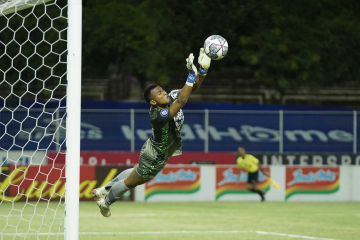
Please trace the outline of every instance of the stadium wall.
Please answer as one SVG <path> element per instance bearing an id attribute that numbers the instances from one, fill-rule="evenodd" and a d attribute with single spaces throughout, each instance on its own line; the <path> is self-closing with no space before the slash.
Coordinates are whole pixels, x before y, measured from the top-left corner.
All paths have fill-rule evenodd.
<path id="1" fill-rule="evenodd" d="M 144 185 L 138 186 L 135 190 L 135 201 L 161 202 L 162 201 L 260 201 L 259 196 L 246 190 L 247 172 L 241 174 L 240 184 L 237 182 L 238 174 L 236 166 L 232 165 L 210 166 L 204 166 L 168 166 L 151 181 Z M 280 186 L 280 190 L 275 189 L 266 179 L 264 175 L 260 173 L 258 186 L 266 192 L 267 201 L 360 201 L 360 167 L 356 166 L 343 166 L 303 167 L 269 166 L 264 169 L 274 181 L 278 182 Z"/>
<path id="2" fill-rule="evenodd" d="M 139 186 L 125 195 L 121 200 L 154 202 L 169 201 L 260 201 L 259 195 L 246 191 L 247 173 L 243 172 L 238 183 L 238 171 L 236 165 L 168 165 L 152 180 L 144 185 Z M 266 166 L 265 170 L 270 177 L 280 185 L 280 191 L 274 188 L 261 172 L 260 174 L 258 186 L 266 192 L 267 201 L 360 201 L 360 166 L 324 166 L 320 167 L 308 166 Z M 38 199 L 56 201 L 65 193 L 65 171 L 62 165 L 3 165 L 0 169 L 0 200 L 7 201 L 37 201 Z M 91 191 L 95 188 L 103 186 L 122 171 L 133 166 L 95 166 L 83 165 L 80 169 L 80 201 L 92 201 L 93 197 Z"/>

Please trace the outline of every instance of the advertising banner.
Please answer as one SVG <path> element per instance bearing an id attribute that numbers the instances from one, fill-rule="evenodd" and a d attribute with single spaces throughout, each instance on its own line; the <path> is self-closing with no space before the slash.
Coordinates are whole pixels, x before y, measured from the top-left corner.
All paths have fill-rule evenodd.
<path id="1" fill-rule="evenodd" d="M 321 167 L 323 168 L 315 167 L 286 167 L 286 194 L 285 199 L 287 200 L 295 195 L 300 194 L 332 194 L 338 191 L 340 187 L 340 167 Z"/>
<path id="2" fill-rule="evenodd" d="M 356 154 L 340 154 L 308 153 L 286 153 L 282 154 L 262 153 L 249 153 L 256 157 L 264 166 L 271 165 L 300 166 L 327 166 L 350 165 L 360 165 L 360 155 Z M 94 166 L 101 165 L 134 165 L 138 163 L 140 152 L 129 152 L 113 151 L 109 152 L 105 151 L 81 151 L 81 164 Z M 169 158 L 168 164 L 213 164 L 222 165 L 220 164 L 230 165 L 236 163 L 236 151 L 231 152 L 211 152 L 207 153 L 201 152 L 184 152 L 179 156 Z M 45 158 L 43 154 L 38 156 L 42 159 L 46 159 L 41 163 L 47 163 L 52 164 L 55 160 L 55 164 L 65 164 L 65 153 L 63 152 L 48 151 L 48 158 Z"/>
<path id="3" fill-rule="evenodd" d="M 349 165 L 360 165 L 360 155 L 356 154 L 346 153 L 342 154 L 324 153 L 286 153 L 282 154 L 272 153 L 253 153 L 253 155 L 259 159 L 262 164 L 267 165 L 272 165 L 303 166 L 326 166 Z"/>
<path id="4" fill-rule="evenodd" d="M 216 167 L 216 194 L 215 199 L 218 200 L 225 195 L 249 194 L 254 194 L 254 193 L 246 189 L 248 174 L 246 171 L 242 171 L 240 177 L 240 182 L 238 179 L 239 171 L 237 167 Z M 270 187 L 270 183 L 267 180 L 263 173 L 259 170 L 258 184 L 258 188 L 264 191 L 269 191 Z M 270 169 L 267 167 L 263 168 L 270 178 Z"/>
<path id="5" fill-rule="evenodd" d="M 15 164 L 20 165 L 26 165 L 31 163 L 34 164 L 41 164 L 45 165 L 49 163 L 48 162 L 46 156 L 46 151 L 37 150 L 35 151 L 0 151 L 0 165 L 11 165 Z"/>
<path id="6" fill-rule="evenodd" d="M 0 201 L 36 201 L 40 198 L 46 200 L 57 201 L 65 196 L 65 169 L 64 165 L 54 166 L 18 166 L 16 169 L 14 165 L 1 167 L 0 182 Z M 80 166 L 80 201 L 90 201 L 94 200 L 93 196 L 91 192 L 93 189 L 104 185 L 110 181 L 121 172 L 128 168 L 127 166 L 115 167 L 104 167 L 100 166 L 96 167 L 92 166 Z M 133 190 L 129 190 L 120 201 L 134 201 L 134 194 Z"/>
<path id="7" fill-rule="evenodd" d="M 145 201 L 155 195 L 180 194 L 192 194 L 197 192 L 200 190 L 201 180 L 200 167 L 165 167 L 153 179 L 145 184 Z"/>
<path id="8" fill-rule="evenodd" d="M 81 151 L 80 155 L 81 157 L 81 164 L 94 166 L 97 165 L 132 165 L 137 164 L 139 160 L 140 152 L 120 152 L 92 151 Z M 235 164 L 235 156 L 236 156 L 234 152 L 214 152 L 210 153 L 198 152 L 183 152 L 182 155 L 169 158 L 168 164 L 192 164 L 196 163 L 205 164 Z M 54 160 L 56 164 L 65 164 L 65 158 L 66 156 L 64 152 L 59 153 L 54 151 L 48 151 L 48 161 L 52 163 Z"/>
<path id="9" fill-rule="evenodd" d="M 279 112 L 243 112 L 209 111 L 208 125 L 205 127 L 205 111 L 191 112 L 184 110 L 185 121 L 182 129 L 183 145 L 183 151 L 204 152 L 206 136 L 208 139 L 208 148 L 209 152 L 235 151 L 240 145 L 252 152 L 279 152 L 279 143 L 282 139 L 283 152 L 306 152 L 339 153 L 354 152 L 354 118 L 353 113 L 314 112 L 310 113 L 294 112 L 288 113 L 284 110 L 282 122 Z M 81 151 L 130 151 L 133 145 L 135 151 L 139 151 L 144 143 L 152 134 L 152 129 L 147 111 L 135 111 L 132 119 L 129 109 L 116 111 L 105 110 L 99 111 L 83 111 L 81 115 Z M 59 123 L 51 118 L 51 114 L 42 114 L 38 112 L 21 124 L 21 132 L 20 126 L 16 121 L 12 121 L 7 127 L 9 136 L 17 136 L 4 138 L 1 147 L 6 150 L 10 150 L 15 139 L 18 146 L 26 150 L 44 149 L 55 150 L 56 144 L 51 144 L 54 137 L 62 143 L 66 138 L 66 128 L 61 128 L 57 131 Z M 19 113 L 3 112 L 1 118 L 7 119 L 25 119 L 27 112 Z M 279 122 L 283 123 L 281 137 Z M 357 149 L 360 149 L 360 141 L 356 141 Z M 61 150 L 65 150 L 65 144 L 61 145 Z M 358 126 L 360 123 L 360 118 L 357 118 Z M 134 145 L 131 144 L 134 136 Z M 66 125 L 65 120 L 61 124 Z M 63 111 L 59 117 L 63 116 Z"/>

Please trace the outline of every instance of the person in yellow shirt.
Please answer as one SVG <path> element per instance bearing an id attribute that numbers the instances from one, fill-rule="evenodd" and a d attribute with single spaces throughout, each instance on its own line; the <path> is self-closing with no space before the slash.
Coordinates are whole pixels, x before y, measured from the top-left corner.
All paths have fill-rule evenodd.
<path id="1" fill-rule="evenodd" d="M 259 170 L 266 176 L 267 176 L 261 164 L 257 158 L 252 155 L 246 153 L 245 149 L 243 147 L 239 147 L 238 150 L 239 157 L 237 158 L 236 162 L 238 166 L 239 171 L 238 182 L 240 182 L 241 169 L 242 169 L 246 170 L 248 174 L 247 187 L 248 190 L 259 194 L 261 198 L 261 201 L 265 201 L 265 192 L 260 190 L 257 186 L 258 180 L 258 174 Z"/>

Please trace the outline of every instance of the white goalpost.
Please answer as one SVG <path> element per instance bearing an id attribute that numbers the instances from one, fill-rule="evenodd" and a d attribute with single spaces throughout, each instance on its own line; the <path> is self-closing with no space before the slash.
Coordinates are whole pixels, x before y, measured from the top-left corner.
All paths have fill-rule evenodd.
<path id="1" fill-rule="evenodd" d="M 55 239 L 78 240 L 79 228 L 79 192 L 80 170 L 80 130 L 81 102 L 81 68 L 82 0 L 0 0 L 0 240 L 17 239 Z M 56 155 L 66 154 L 65 165 L 48 156 L 49 151 L 57 151 Z"/>

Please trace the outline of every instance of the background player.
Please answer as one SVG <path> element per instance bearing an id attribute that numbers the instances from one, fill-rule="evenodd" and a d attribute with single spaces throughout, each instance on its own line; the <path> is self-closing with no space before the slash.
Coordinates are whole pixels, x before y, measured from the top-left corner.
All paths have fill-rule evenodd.
<path id="1" fill-rule="evenodd" d="M 257 158 L 252 155 L 246 153 L 245 149 L 243 147 L 239 147 L 238 150 L 239 157 L 237 158 L 236 162 L 238 166 L 239 172 L 238 178 L 238 182 L 240 182 L 241 169 L 245 169 L 248 173 L 247 188 L 248 190 L 259 194 L 261 198 L 262 201 L 265 201 L 265 192 L 260 190 L 257 186 L 259 169 L 266 176 L 267 176 L 261 164 Z"/>
<path id="2" fill-rule="evenodd" d="M 145 142 L 140 152 L 139 163 L 134 168 L 128 169 L 122 172 L 104 187 L 98 189 L 94 189 L 92 192 L 100 209 L 101 214 L 105 217 L 111 217 L 110 205 L 123 196 L 124 193 L 130 189 L 149 181 L 157 175 L 166 164 L 170 156 L 182 155 L 182 145 L 181 130 L 184 120 L 184 116 L 181 109 L 186 103 L 191 93 L 197 90 L 204 79 L 212 60 L 204 53 L 204 49 L 201 48 L 198 60 L 200 65 L 199 72 L 193 63 L 194 55 L 190 54 L 186 65 L 190 72 L 185 85 L 181 90 L 172 90 L 169 95 L 158 84 L 151 84 L 144 89 L 143 94 L 146 101 L 151 105 L 149 113 L 153 131 L 153 135 Z"/>

